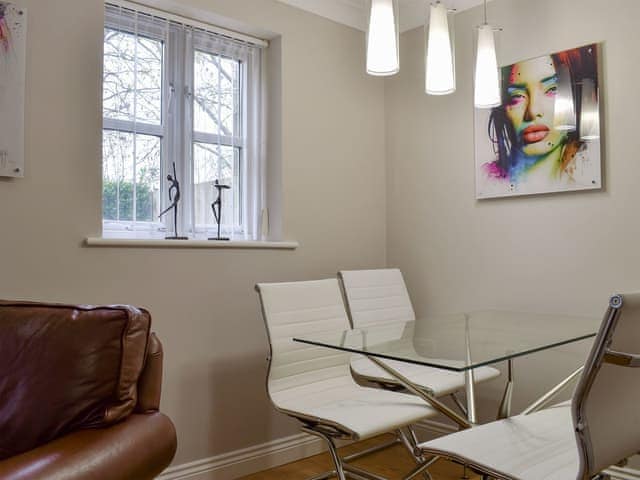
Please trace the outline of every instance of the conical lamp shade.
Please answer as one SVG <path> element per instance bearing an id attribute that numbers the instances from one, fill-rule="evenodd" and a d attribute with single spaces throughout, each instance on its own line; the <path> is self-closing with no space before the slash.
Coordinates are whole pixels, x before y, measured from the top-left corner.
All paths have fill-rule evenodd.
<path id="1" fill-rule="evenodd" d="M 427 94 L 436 95 L 443 95 L 453 93 L 456 87 L 452 47 L 450 37 L 446 7 L 441 3 L 437 3 L 430 7 L 430 16 L 427 45 L 426 56 L 425 89 Z"/>
<path id="2" fill-rule="evenodd" d="M 367 36 L 367 60 L 366 65 L 367 73 L 371 75 L 382 76 L 393 75 L 399 71 L 398 25 L 398 9 L 396 0 L 371 0 L 371 3 Z"/>
<path id="3" fill-rule="evenodd" d="M 475 74 L 475 88 L 474 101 L 476 108 L 490 108 L 495 107 L 501 104 L 500 85 L 493 29 L 490 25 L 486 24 L 479 27 L 478 32 L 478 39 Z"/>
<path id="4" fill-rule="evenodd" d="M 558 78 L 554 109 L 554 125 L 555 129 L 565 131 L 574 131 L 576 128 L 576 118 L 573 91 L 571 84 L 571 79 L 569 70 L 566 65 L 560 65 L 557 69 L 557 74 Z"/>
<path id="5" fill-rule="evenodd" d="M 594 140 L 599 139 L 600 135 L 599 112 L 599 107 L 597 91 L 594 79 L 584 79 L 582 85 L 581 105 L 580 126 L 580 138 L 583 140 Z"/>

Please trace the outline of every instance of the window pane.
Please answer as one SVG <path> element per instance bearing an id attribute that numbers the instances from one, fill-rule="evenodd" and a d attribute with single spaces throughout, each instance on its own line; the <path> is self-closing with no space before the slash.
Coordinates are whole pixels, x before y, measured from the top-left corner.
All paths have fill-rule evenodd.
<path id="1" fill-rule="evenodd" d="M 103 114 L 105 118 L 133 121 L 138 121 L 157 125 L 161 124 L 162 116 L 162 103 L 161 99 L 162 85 L 162 70 L 163 42 L 107 28 L 105 29 L 104 46 L 103 97 Z"/>
<path id="2" fill-rule="evenodd" d="M 240 214 L 239 210 L 238 193 L 240 187 L 238 179 L 239 174 L 238 170 L 239 148 L 201 143 L 194 143 L 194 189 L 195 217 L 196 225 L 215 225 L 215 219 L 213 215 L 211 206 L 217 197 L 217 189 L 213 187 L 215 180 L 219 180 L 220 184 L 227 185 L 232 189 L 222 191 L 222 223 L 228 227 L 239 224 Z"/>
<path id="3" fill-rule="evenodd" d="M 217 55 L 196 51 L 194 57 L 194 129 L 200 132 L 226 136 L 240 136 L 237 126 L 239 109 L 240 62 Z"/>
<path id="4" fill-rule="evenodd" d="M 103 220 L 154 222 L 158 221 L 160 197 L 160 173 L 161 141 L 159 137 L 109 130 L 104 130 L 103 135 Z"/>
<path id="5" fill-rule="evenodd" d="M 158 216 L 160 212 L 161 150 L 161 139 L 158 137 L 137 134 L 136 139 L 136 216 L 138 221 L 153 222 L 159 222 Z"/>

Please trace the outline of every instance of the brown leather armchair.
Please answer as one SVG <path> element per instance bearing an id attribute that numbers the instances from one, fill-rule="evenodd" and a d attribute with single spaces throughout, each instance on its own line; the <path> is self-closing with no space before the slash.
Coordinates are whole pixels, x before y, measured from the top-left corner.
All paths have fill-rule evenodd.
<path id="1" fill-rule="evenodd" d="M 0 301 L 0 480 L 151 480 L 170 464 L 176 449 L 176 432 L 170 419 L 158 411 L 162 377 L 162 345 L 155 335 L 150 333 L 151 318 L 147 311 L 128 306 L 82 306 Z"/>

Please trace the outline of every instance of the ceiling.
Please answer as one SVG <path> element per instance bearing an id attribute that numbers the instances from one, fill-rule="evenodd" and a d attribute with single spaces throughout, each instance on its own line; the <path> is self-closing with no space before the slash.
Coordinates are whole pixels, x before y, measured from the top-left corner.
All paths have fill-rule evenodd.
<path id="1" fill-rule="evenodd" d="M 279 1 L 310 12 L 363 31 L 366 31 L 366 21 L 369 0 L 277 0 Z M 429 0 L 399 0 L 400 31 L 404 32 L 425 24 L 427 13 L 427 7 L 430 3 Z M 462 11 L 473 7 L 482 4 L 484 0 L 441 0 L 447 7 Z"/>

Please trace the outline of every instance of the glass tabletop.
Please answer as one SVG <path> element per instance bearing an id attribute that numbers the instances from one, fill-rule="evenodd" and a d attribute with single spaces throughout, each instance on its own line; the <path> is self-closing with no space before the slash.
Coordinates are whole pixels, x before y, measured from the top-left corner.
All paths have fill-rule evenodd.
<path id="1" fill-rule="evenodd" d="M 366 328 L 332 332 L 318 332 L 293 339 L 298 342 L 356 353 L 362 353 L 380 358 L 396 360 L 435 367 L 453 371 L 462 371 L 594 337 L 602 320 L 597 318 L 501 311 L 492 310 L 465 313 L 430 316 L 411 322 L 399 322 Z"/>

